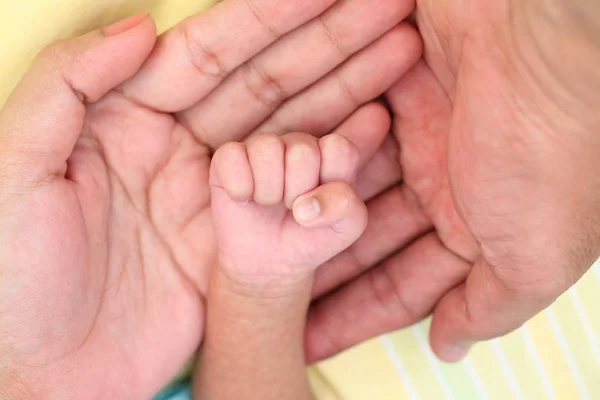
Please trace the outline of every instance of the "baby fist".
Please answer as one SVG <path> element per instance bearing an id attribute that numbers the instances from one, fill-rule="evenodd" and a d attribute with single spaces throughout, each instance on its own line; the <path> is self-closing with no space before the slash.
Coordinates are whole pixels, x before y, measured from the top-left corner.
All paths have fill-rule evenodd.
<path id="1" fill-rule="evenodd" d="M 211 175 L 212 210 L 219 248 L 220 266 L 232 277 L 244 284 L 280 284 L 284 280 L 304 277 L 313 273 L 317 267 L 345 249 L 358 239 L 366 227 L 367 219 L 366 207 L 350 186 L 356 175 L 359 161 L 358 151 L 351 142 L 339 135 L 329 135 L 319 139 L 306 134 L 293 133 L 281 137 L 274 135 L 262 135 L 251 138 L 247 143 L 229 143 L 218 150 L 213 159 Z"/>

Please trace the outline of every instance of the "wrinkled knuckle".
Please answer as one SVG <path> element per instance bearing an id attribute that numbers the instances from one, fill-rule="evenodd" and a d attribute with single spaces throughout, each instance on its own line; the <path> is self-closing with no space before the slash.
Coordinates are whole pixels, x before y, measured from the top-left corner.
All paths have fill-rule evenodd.
<path id="1" fill-rule="evenodd" d="M 53 75 L 57 74 L 72 91 L 75 96 L 82 102 L 87 102 L 86 88 L 84 76 L 88 74 L 94 74 L 93 66 L 87 66 L 85 60 L 86 56 L 85 52 L 81 53 L 76 52 L 67 40 L 59 40 L 45 47 L 36 57 L 36 62 L 42 65 L 42 68 L 48 73 Z"/>
<path id="2" fill-rule="evenodd" d="M 281 37 L 281 33 L 267 22 L 271 19 L 264 15 L 259 6 L 257 5 L 255 0 L 244 0 L 244 2 L 259 25 L 263 27 L 263 29 L 271 35 L 274 40 L 276 40 Z"/>
<path id="3" fill-rule="evenodd" d="M 355 109 L 359 108 L 363 103 L 358 96 L 354 92 L 350 86 L 338 72 L 337 78 L 341 93 L 350 103 L 351 107 Z"/>
<path id="4" fill-rule="evenodd" d="M 353 53 L 346 49 L 343 45 L 343 41 L 332 27 L 327 19 L 324 15 L 320 15 L 318 19 L 321 26 L 326 36 L 331 44 L 336 50 L 339 54 L 339 55 L 345 59 L 349 57 Z"/>
<path id="5" fill-rule="evenodd" d="M 183 43 L 189 61 L 193 68 L 201 75 L 220 82 L 228 75 L 228 70 L 224 65 L 218 54 L 214 51 L 201 39 L 199 34 L 193 30 L 193 24 L 185 22 L 180 25 L 180 37 Z"/>
<path id="6" fill-rule="evenodd" d="M 244 83 L 249 94 L 258 102 L 269 108 L 274 108 L 282 103 L 287 97 L 280 81 L 260 68 L 254 63 L 249 60 L 240 70 L 242 74 Z"/>

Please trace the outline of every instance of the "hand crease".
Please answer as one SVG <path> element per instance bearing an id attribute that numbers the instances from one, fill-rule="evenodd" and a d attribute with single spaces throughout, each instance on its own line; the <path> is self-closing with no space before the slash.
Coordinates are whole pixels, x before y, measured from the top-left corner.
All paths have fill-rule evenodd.
<path id="1" fill-rule="evenodd" d="M 280 33 L 266 22 L 269 20 L 260 10 L 259 8 L 253 0 L 242 0 L 246 5 L 254 17 L 257 22 L 267 30 L 272 37 L 274 41 L 281 37 L 281 33 Z"/>
<path id="2" fill-rule="evenodd" d="M 225 79 L 229 73 L 229 72 L 223 65 L 218 55 L 207 47 L 200 37 L 194 37 L 189 30 L 189 25 L 184 23 L 180 27 L 180 31 L 183 42 L 188 54 L 188 57 L 191 64 L 201 75 L 206 77 L 219 83 Z M 206 69 L 211 66 L 215 68 L 217 72 L 210 72 Z"/>

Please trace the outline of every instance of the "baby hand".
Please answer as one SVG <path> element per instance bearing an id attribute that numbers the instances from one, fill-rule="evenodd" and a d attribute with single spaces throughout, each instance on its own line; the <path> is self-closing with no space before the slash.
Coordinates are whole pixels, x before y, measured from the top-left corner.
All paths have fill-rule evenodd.
<path id="1" fill-rule="evenodd" d="M 277 287 L 308 277 L 322 264 L 351 245 L 363 232 L 367 223 L 367 210 L 350 185 L 357 173 L 359 154 L 354 145 L 343 136 L 332 134 L 319 139 L 307 134 L 292 133 L 281 137 L 267 134 L 254 137 L 244 143 L 229 143 L 220 148 L 213 157 L 211 172 L 212 211 L 218 244 L 220 269 L 240 284 L 258 288 Z"/>

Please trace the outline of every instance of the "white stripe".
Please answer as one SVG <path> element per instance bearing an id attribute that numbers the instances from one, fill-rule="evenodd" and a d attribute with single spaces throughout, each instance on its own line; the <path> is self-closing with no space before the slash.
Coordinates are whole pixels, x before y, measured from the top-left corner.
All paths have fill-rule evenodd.
<path id="1" fill-rule="evenodd" d="M 597 339 L 594 333 L 590 322 L 583 308 L 583 305 L 577 292 L 576 287 L 572 287 L 568 292 L 570 298 L 585 332 L 591 347 L 594 355 L 596 359 L 596 362 L 600 364 L 600 347 L 598 343 Z"/>
<path id="2" fill-rule="evenodd" d="M 442 373 L 440 367 L 440 363 L 435 357 L 428 344 L 427 340 L 422 333 L 422 332 L 416 325 L 412 327 L 412 331 L 416 338 L 418 343 L 421 350 L 425 355 L 427 360 L 431 367 L 433 371 L 437 381 L 440 384 L 442 391 L 447 399 L 455 399 L 445 377 Z"/>
<path id="3" fill-rule="evenodd" d="M 547 317 L 554 335 L 557 341 L 573 377 L 576 385 L 583 399 L 588 399 L 590 398 L 582 378 L 580 374 L 565 337 L 553 312 L 551 309 L 547 309 L 545 313 Z"/>
<path id="4" fill-rule="evenodd" d="M 379 337 L 385 348 L 388 356 L 392 362 L 408 394 L 410 399 L 416 400 L 420 398 L 419 397 L 411 383 L 407 375 L 403 365 L 398 356 L 393 345 L 390 340 L 388 335 L 383 335 Z"/>
<path id="5" fill-rule="evenodd" d="M 499 340 L 496 339 L 491 341 L 492 348 L 494 352 L 498 359 L 502 369 L 508 381 L 510 389 L 515 399 L 523 399 L 523 396 L 520 390 L 519 385 L 517 381 L 513 371 L 510 367 L 507 360 L 503 350 L 500 345 Z"/>
<path id="6" fill-rule="evenodd" d="M 469 360 L 468 356 L 463 362 L 468 374 L 469 374 L 473 383 L 479 399 L 487 399 L 488 397 L 486 393 L 482 383 L 474 368 Z"/>
<path id="7" fill-rule="evenodd" d="M 593 272 L 597 280 L 600 282 L 600 261 L 597 261 L 597 262 L 593 264 L 592 269 Z"/>
<path id="8" fill-rule="evenodd" d="M 557 398 L 545 369 L 537 351 L 536 347 L 527 328 L 524 325 L 519 331 L 524 341 L 529 354 L 534 363 L 537 372 L 541 380 L 546 393 L 549 399 L 557 399 Z"/>

